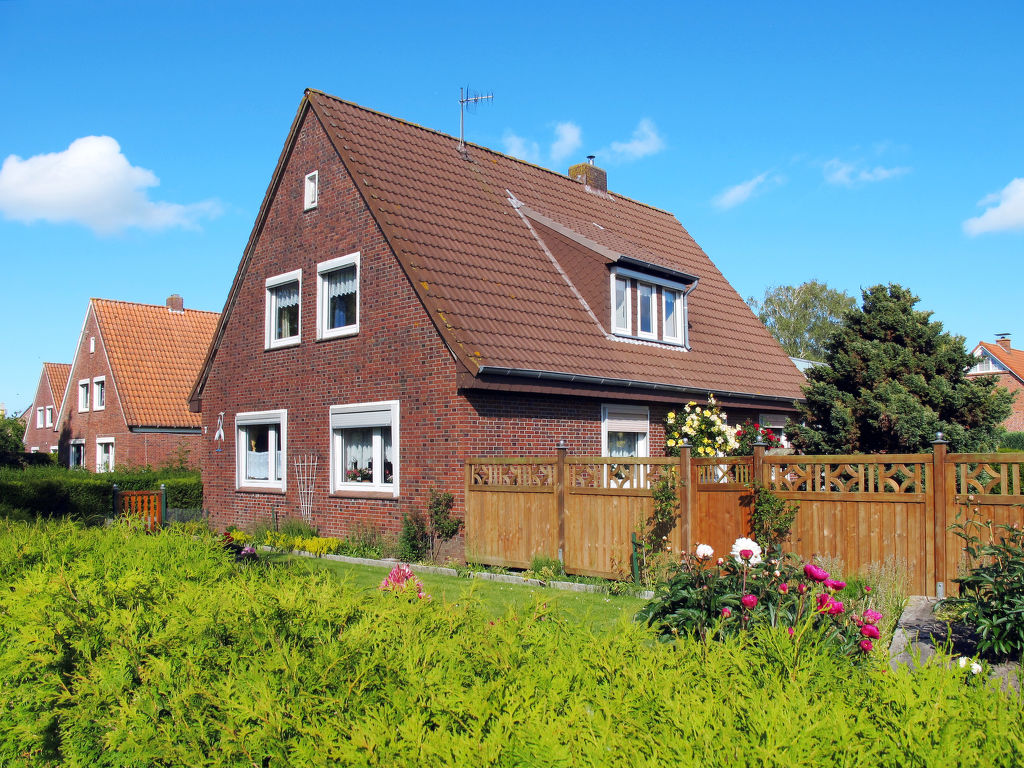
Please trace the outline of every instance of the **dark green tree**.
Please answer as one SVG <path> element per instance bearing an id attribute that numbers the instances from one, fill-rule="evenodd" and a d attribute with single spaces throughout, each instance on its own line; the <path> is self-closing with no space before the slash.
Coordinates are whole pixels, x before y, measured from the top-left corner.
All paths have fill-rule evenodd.
<path id="1" fill-rule="evenodd" d="M 0 417 L 0 452 L 15 453 L 20 453 L 24 451 L 23 440 L 25 429 L 25 424 L 20 417 L 13 416 Z"/>
<path id="2" fill-rule="evenodd" d="M 751 297 L 746 302 L 790 356 L 820 361 L 824 352 L 824 344 L 829 334 L 842 319 L 846 312 L 856 308 L 856 300 L 844 292 L 831 289 L 824 283 L 813 280 L 797 286 L 786 285 L 769 287 L 761 301 Z"/>
<path id="3" fill-rule="evenodd" d="M 964 349 L 964 338 L 947 333 L 940 322 L 930 320 L 931 312 L 916 310 L 917 297 L 899 285 L 877 286 L 863 290 L 863 306 L 846 314 L 842 323 L 830 334 L 824 346 L 823 365 L 810 369 L 798 418 L 785 431 L 794 446 L 806 454 L 828 454 L 862 452 L 900 453 L 929 451 L 936 432 L 942 432 L 955 452 L 994 451 L 1004 429 L 999 424 L 1010 414 L 1013 394 L 998 386 L 994 377 L 967 378 L 965 373 L 977 361 Z"/>

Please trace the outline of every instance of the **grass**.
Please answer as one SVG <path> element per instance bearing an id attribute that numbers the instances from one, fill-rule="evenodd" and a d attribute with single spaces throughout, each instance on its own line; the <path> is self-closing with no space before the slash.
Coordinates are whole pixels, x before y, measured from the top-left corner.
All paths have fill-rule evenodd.
<path id="1" fill-rule="evenodd" d="M 426 573 L 416 573 L 434 600 L 454 605 L 476 602 L 486 616 L 496 620 L 510 614 L 531 616 L 537 604 L 546 605 L 546 613 L 591 629 L 596 633 L 613 633 L 623 618 L 630 619 L 646 601 L 635 597 L 595 593 L 567 591 L 531 586 L 462 578 Z M 359 590 L 375 591 L 387 573 L 387 569 L 333 561 L 286 555 L 271 555 L 266 559 L 306 572 L 327 572 L 347 587 Z"/>

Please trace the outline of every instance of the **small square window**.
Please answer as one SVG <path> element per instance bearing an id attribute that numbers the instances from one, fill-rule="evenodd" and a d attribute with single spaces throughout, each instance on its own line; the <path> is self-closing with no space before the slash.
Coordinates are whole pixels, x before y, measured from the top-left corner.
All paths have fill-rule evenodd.
<path id="1" fill-rule="evenodd" d="M 318 172 L 315 171 L 305 176 L 304 195 L 304 210 L 308 210 L 317 207 L 318 203 Z"/>
<path id="2" fill-rule="evenodd" d="M 92 410 L 103 410 L 105 407 L 105 377 L 98 377 L 93 379 Z"/>
<path id="3" fill-rule="evenodd" d="M 285 490 L 287 468 L 286 453 L 286 426 L 287 412 L 283 410 L 258 412 L 241 413 L 236 416 L 236 439 L 237 443 L 236 466 L 236 487 L 265 488 Z"/>
<path id="4" fill-rule="evenodd" d="M 331 406 L 330 411 L 331 443 L 331 492 L 383 492 L 398 496 L 398 441 L 399 401 Z"/>
<path id="5" fill-rule="evenodd" d="M 270 278 L 266 282 L 266 322 L 265 337 L 266 349 L 300 343 L 301 302 L 301 269 Z"/>
<path id="6" fill-rule="evenodd" d="M 90 381 L 87 379 L 78 381 L 78 412 L 85 412 L 89 411 L 90 393 Z"/>
<path id="7" fill-rule="evenodd" d="M 318 264 L 318 295 L 317 338 L 322 339 L 357 334 L 359 327 L 359 263 L 360 255 L 358 252 Z"/>

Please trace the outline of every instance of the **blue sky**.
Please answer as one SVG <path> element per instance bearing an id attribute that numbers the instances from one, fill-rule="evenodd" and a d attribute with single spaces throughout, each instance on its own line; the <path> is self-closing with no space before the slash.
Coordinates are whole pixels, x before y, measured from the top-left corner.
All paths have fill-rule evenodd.
<path id="1" fill-rule="evenodd" d="M 31 403 L 43 361 L 70 362 L 90 296 L 159 304 L 176 291 L 189 307 L 220 311 L 304 87 L 311 87 L 437 129 L 457 134 L 459 85 L 494 93 L 495 98 L 467 117 L 467 139 L 561 170 L 593 153 L 608 172 L 610 189 L 674 213 L 744 297 L 762 295 L 767 286 L 817 279 L 853 294 L 875 283 L 899 282 L 912 289 L 947 328 L 972 343 L 1006 331 L 1024 348 L 1019 295 L 1024 281 L 1024 102 L 1022 4 L 647 3 L 406 3 L 52 2 L 0 0 L 0 261 L 6 326 L 0 400 L 16 411 Z"/>

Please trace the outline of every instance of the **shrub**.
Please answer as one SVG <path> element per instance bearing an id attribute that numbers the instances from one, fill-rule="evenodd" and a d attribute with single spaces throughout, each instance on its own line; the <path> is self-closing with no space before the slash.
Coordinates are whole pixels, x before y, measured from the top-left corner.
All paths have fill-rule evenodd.
<path id="1" fill-rule="evenodd" d="M 428 516 L 430 527 L 430 556 L 433 561 L 436 557 L 441 545 L 457 535 L 462 525 L 462 520 L 455 518 L 451 515 L 455 497 L 449 492 L 440 492 L 431 488 L 428 504 Z"/>
<path id="2" fill-rule="evenodd" d="M 781 556 L 782 546 L 790 537 L 792 527 L 800 506 L 794 502 L 788 502 L 780 498 L 760 482 L 755 482 L 752 487 L 752 508 L 750 516 L 751 535 L 754 540 L 764 543 L 766 549 L 770 554 Z"/>
<path id="3" fill-rule="evenodd" d="M 944 607 L 959 614 L 965 622 L 974 626 L 979 636 L 977 647 L 980 653 L 1002 658 L 1020 659 L 1024 654 L 1024 530 L 1018 527 L 973 519 L 959 520 L 949 528 L 965 543 L 964 550 L 968 558 L 966 575 L 954 580 L 960 587 L 960 596 L 948 598 L 942 603 Z"/>
<path id="4" fill-rule="evenodd" d="M 748 456 L 753 455 L 755 443 L 761 442 L 766 444 L 767 449 L 780 448 L 782 445 L 780 437 L 770 428 L 764 427 L 748 418 L 735 431 L 736 447 L 731 453 L 737 456 Z"/>
<path id="5" fill-rule="evenodd" d="M 1019 452 L 1024 452 L 1024 432 L 1005 432 L 1000 439 L 999 449 L 1004 451 Z"/>
<path id="6" fill-rule="evenodd" d="M 678 456 L 684 439 L 689 441 L 694 456 L 705 457 L 724 455 L 736 448 L 735 429 L 725 424 L 726 414 L 721 412 L 713 396 L 709 395 L 706 405 L 702 407 L 693 401 L 668 413 L 665 420 L 666 448 L 666 456 Z"/>
<path id="7" fill-rule="evenodd" d="M 409 513 L 403 513 L 403 522 L 397 549 L 398 559 L 407 562 L 417 562 L 423 559 L 430 550 L 431 544 L 431 539 L 428 529 L 428 523 L 426 518 L 420 510 L 413 510 Z"/>

